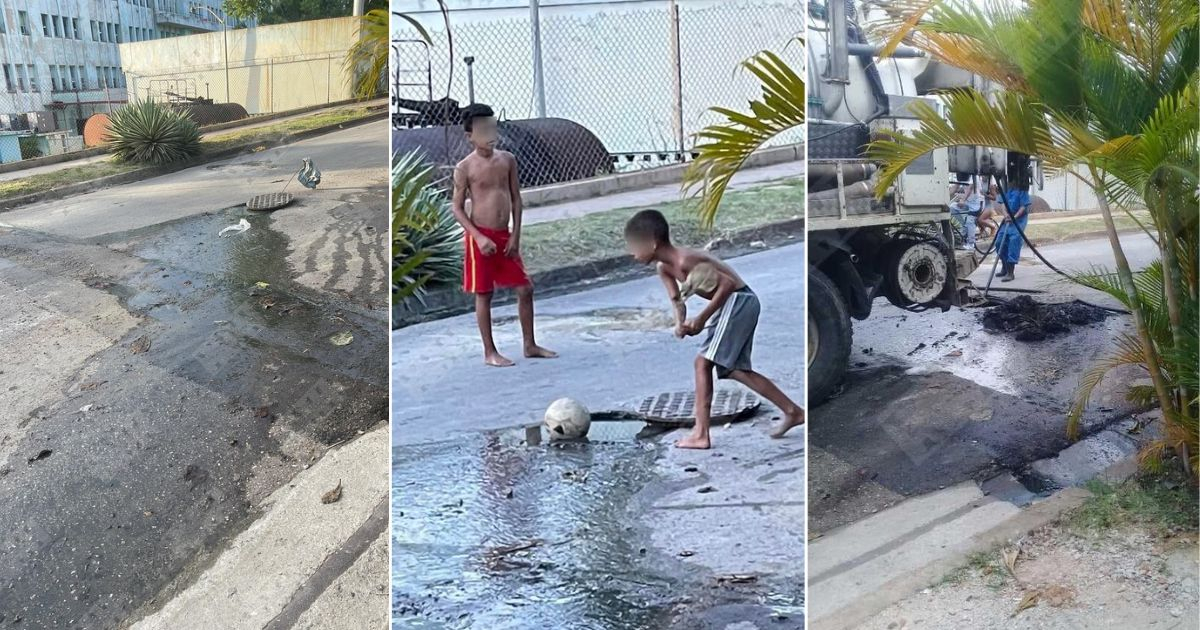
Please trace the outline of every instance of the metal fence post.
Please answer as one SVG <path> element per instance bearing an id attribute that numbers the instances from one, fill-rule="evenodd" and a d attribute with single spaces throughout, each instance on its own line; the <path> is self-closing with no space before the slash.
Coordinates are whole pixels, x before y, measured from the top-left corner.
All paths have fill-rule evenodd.
<path id="1" fill-rule="evenodd" d="M 680 33 L 679 8 L 675 0 L 670 0 L 668 8 L 670 23 L 669 36 L 671 60 L 673 65 L 672 79 L 673 95 L 673 129 L 676 141 L 679 161 L 684 161 L 684 152 L 685 146 L 683 120 L 682 83 Z"/>
<path id="2" fill-rule="evenodd" d="M 539 0 L 530 0 L 530 13 L 532 45 L 533 76 L 536 112 L 537 118 L 546 118 L 546 112 L 543 63 L 542 58 L 542 47 L 540 29 Z"/>

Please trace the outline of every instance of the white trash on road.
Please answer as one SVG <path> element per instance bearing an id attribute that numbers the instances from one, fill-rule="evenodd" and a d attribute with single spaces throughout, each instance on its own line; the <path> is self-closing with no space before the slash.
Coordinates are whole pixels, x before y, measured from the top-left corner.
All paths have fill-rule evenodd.
<path id="1" fill-rule="evenodd" d="M 219 231 L 218 237 L 225 237 L 229 233 L 233 233 L 235 234 L 247 231 L 251 226 L 247 220 L 243 217 L 238 224 L 228 226 Z"/>

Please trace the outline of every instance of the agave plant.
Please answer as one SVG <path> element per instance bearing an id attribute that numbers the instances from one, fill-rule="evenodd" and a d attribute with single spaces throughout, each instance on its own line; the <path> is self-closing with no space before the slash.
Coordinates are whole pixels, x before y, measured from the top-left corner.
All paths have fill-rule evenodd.
<path id="1" fill-rule="evenodd" d="M 394 157 L 392 171 L 392 292 L 394 305 L 409 307 L 414 300 L 422 304 L 428 289 L 455 284 L 461 277 L 463 248 L 463 231 L 450 210 L 448 199 L 433 178 L 435 167 L 427 163 L 419 150 Z"/>
<path id="2" fill-rule="evenodd" d="M 1097 366 L 1083 381 L 1069 427 L 1072 432 L 1089 394 L 1106 370 L 1123 362 L 1140 365 L 1151 379 L 1150 388 L 1132 388 L 1131 395 L 1162 407 L 1167 439 L 1144 453 L 1152 463 L 1167 445 L 1176 449 L 1193 471 L 1197 463 L 1197 404 L 1194 372 L 1197 269 L 1197 64 L 1200 53 L 1200 10 L 1194 0 L 1079 0 L 1075 2 L 1032 0 L 1020 4 L 898 0 L 890 5 L 890 47 L 903 39 L 938 60 L 989 78 L 1006 91 L 993 101 L 970 91 L 948 94 L 945 115 L 918 104 L 914 109 L 922 128 L 911 136 L 895 134 L 872 145 L 871 155 L 884 163 L 876 191 L 882 194 L 908 165 L 931 150 L 958 145 L 991 146 L 1038 156 L 1048 169 L 1077 177 L 1095 192 L 1116 263 L 1115 270 L 1077 276 L 1079 282 L 1113 294 L 1130 310 L 1136 334 L 1117 339 L 1117 354 Z M 1152 225 L 1145 230 L 1159 248 L 1161 262 L 1142 271 L 1131 269 L 1113 219 L 1113 211 L 1130 213 L 1141 206 L 1149 209 Z"/>
<path id="3" fill-rule="evenodd" d="M 200 154 L 200 134 L 196 124 L 189 116 L 153 101 L 146 100 L 131 103 L 113 112 L 110 117 L 107 138 L 108 147 L 117 160 L 156 165 L 170 163 Z"/>
<path id="4" fill-rule="evenodd" d="M 709 126 L 697 133 L 696 157 L 684 174 L 683 183 L 685 195 L 699 197 L 698 213 L 704 226 L 711 227 L 724 194 L 730 182 L 752 153 L 776 135 L 804 125 L 806 101 L 804 80 L 777 54 L 770 51 L 763 51 L 740 64 L 761 82 L 762 97 L 750 102 L 750 113 L 746 114 L 725 108 L 715 107 L 710 110 L 726 119 L 720 123 Z"/>

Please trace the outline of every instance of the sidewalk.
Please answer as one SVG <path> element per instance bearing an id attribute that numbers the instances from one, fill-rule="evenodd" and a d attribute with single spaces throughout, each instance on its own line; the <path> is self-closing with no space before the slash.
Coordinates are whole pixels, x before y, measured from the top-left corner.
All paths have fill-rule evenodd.
<path id="1" fill-rule="evenodd" d="M 204 139 L 216 139 L 254 129 L 303 118 L 319 115 L 326 112 L 350 106 L 363 106 L 367 107 L 386 104 L 386 99 L 376 99 L 350 105 L 335 105 L 329 107 L 257 122 L 253 122 L 253 118 L 245 120 L 250 121 L 246 124 L 222 129 L 202 134 Z M 106 154 L 65 161 L 54 164 L 32 167 L 8 172 L 0 173 L 0 182 L 15 180 L 37 175 L 51 173 L 67 169 L 106 161 L 112 158 L 110 154 Z"/>
<path id="2" fill-rule="evenodd" d="M 230 543 L 209 568 L 157 611 L 131 626 L 136 630 L 207 630 L 214 628 L 245 630 L 296 628 L 381 628 L 387 624 L 388 594 L 387 570 L 388 474 L 386 462 L 378 457 L 389 442 L 389 427 L 385 424 L 323 456 L 313 467 L 301 473 L 267 499 L 267 511 Z M 324 504 L 322 496 L 339 485 L 342 489 L 339 501 Z"/>
<path id="3" fill-rule="evenodd" d="M 680 183 L 672 183 L 647 188 L 568 202 L 528 208 L 524 211 L 523 224 L 530 225 L 561 220 L 609 210 L 624 208 L 646 207 L 664 203 L 675 202 L 683 199 Z M 805 173 L 803 162 L 792 161 L 758 168 L 742 170 L 732 180 L 728 191 L 759 187 L 769 182 L 800 177 Z"/>

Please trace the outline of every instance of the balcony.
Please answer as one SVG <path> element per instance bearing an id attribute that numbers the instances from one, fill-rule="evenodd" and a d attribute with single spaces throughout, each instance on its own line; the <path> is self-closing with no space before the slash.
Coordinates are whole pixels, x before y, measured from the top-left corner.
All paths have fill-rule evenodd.
<path id="1" fill-rule="evenodd" d="M 199 31 L 218 31 L 222 28 L 221 23 L 205 10 L 192 11 L 189 5 L 193 3 L 178 1 L 176 2 L 161 2 L 155 11 L 155 19 L 158 25 L 161 26 Z"/>
<path id="2" fill-rule="evenodd" d="M 110 87 L 106 89 L 95 84 L 89 84 L 80 89 L 52 89 L 50 95 L 51 103 L 47 103 L 49 107 L 59 107 L 77 104 L 102 103 L 116 103 L 127 102 L 128 96 L 126 88 L 122 87 Z"/>

